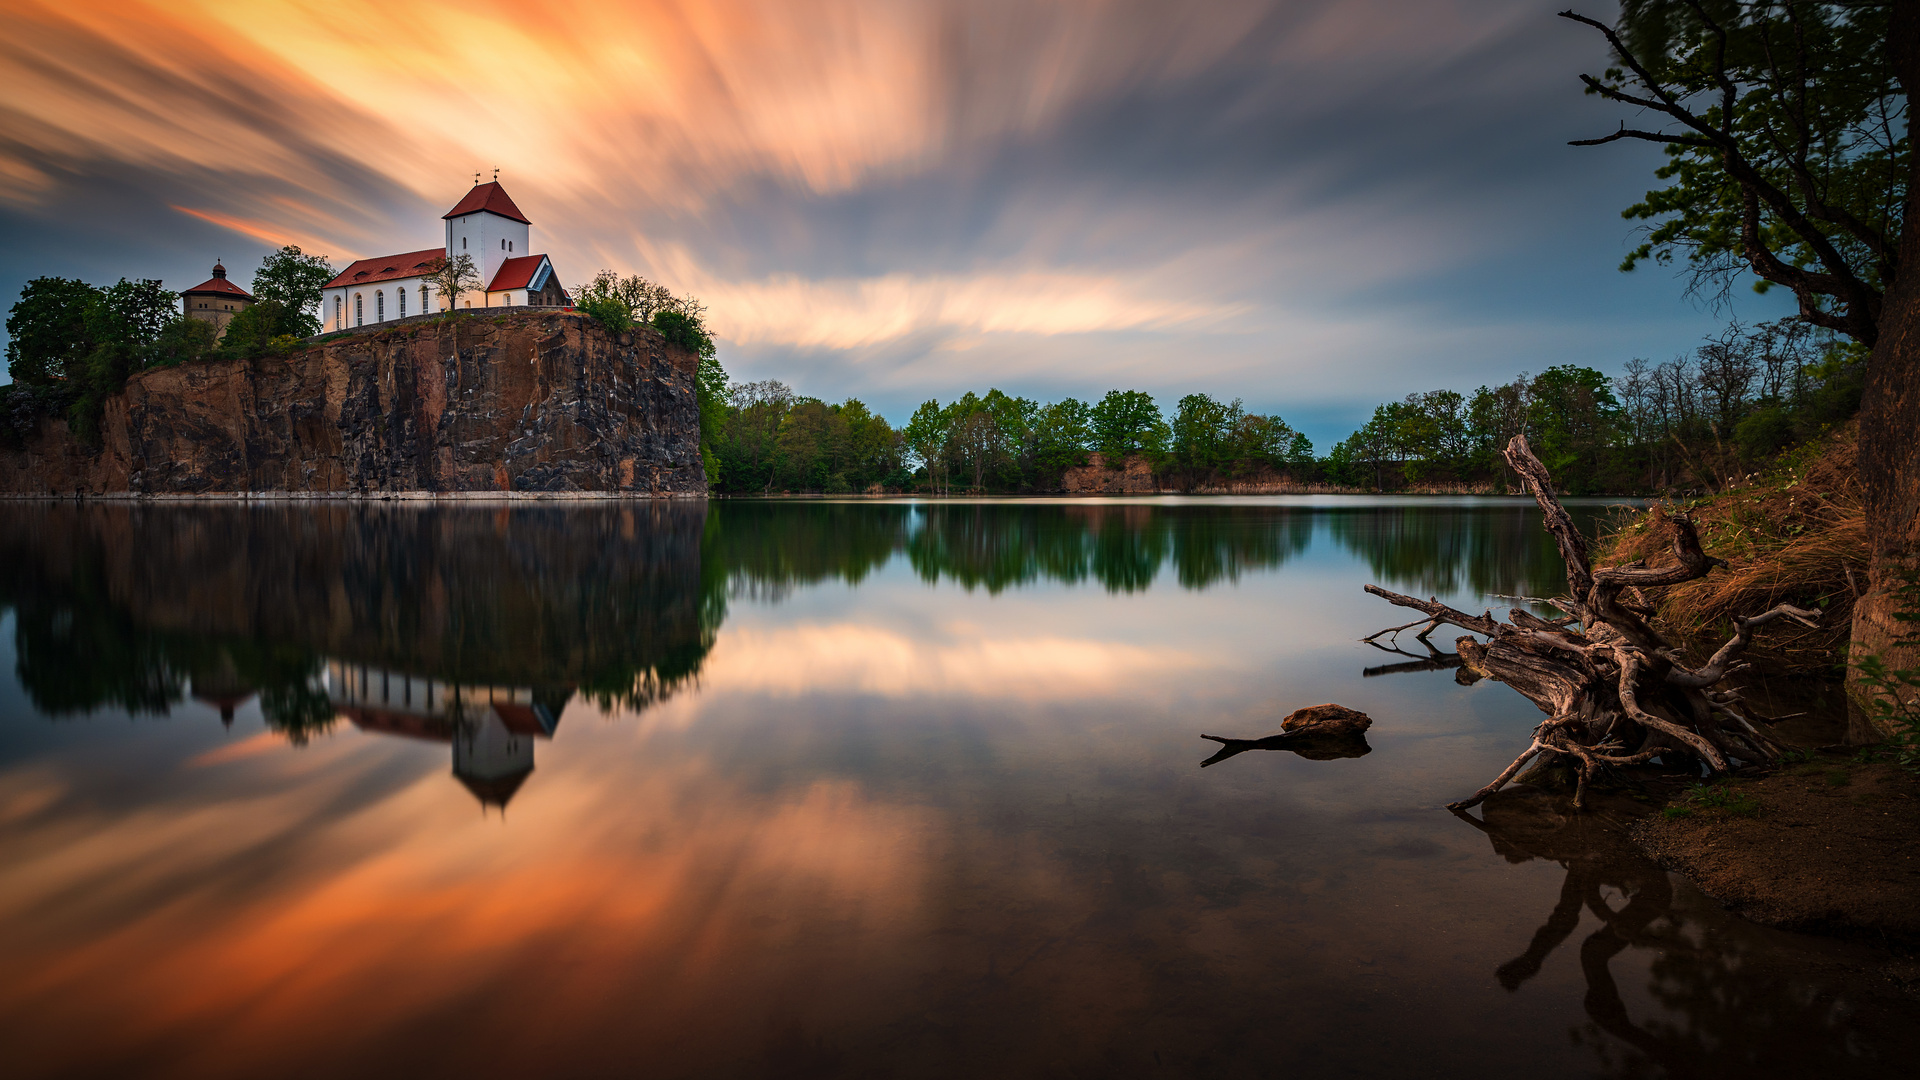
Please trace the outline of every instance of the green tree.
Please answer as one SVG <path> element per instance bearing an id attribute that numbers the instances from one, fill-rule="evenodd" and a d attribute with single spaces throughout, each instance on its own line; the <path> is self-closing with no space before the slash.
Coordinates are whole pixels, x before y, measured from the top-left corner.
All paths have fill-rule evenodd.
<path id="1" fill-rule="evenodd" d="M 778 478 L 779 459 L 778 444 L 780 428 L 794 399 L 792 391 L 781 382 L 767 381 L 731 384 L 728 391 L 727 418 L 716 450 L 723 482 L 732 491 L 771 491 Z"/>
<path id="2" fill-rule="evenodd" d="M 219 332 L 215 324 L 207 320 L 180 316 L 168 323 L 153 343 L 146 366 L 166 367 L 199 360 L 214 352 Z"/>
<path id="3" fill-rule="evenodd" d="M 238 312 L 228 324 L 219 344 L 218 352 L 225 355 L 244 358 L 276 353 L 284 354 L 295 346 L 303 325 L 300 316 L 277 301 L 260 301 Z"/>
<path id="4" fill-rule="evenodd" d="M 1619 424 L 1620 409 L 1609 378 L 1594 369 L 1573 365 L 1557 365 L 1538 374 L 1529 388 L 1529 428 L 1538 456 L 1561 488 L 1573 494 L 1586 494 L 1600 489 Z"/>
<path id="5" fill-rule="evenodd" d="M 1211 473 L 1226 464 L 1231 453 L 1230 441 L 1245 413 L 1237 399 L 1230 405 L 1224 404 L 1205 394 L 1190 394 L 1180 399 L 1170 428 L 1168 452 L 1173 464 L 1195 474 Z"/>
<path id="6" fill-rule="evenodd" d="M 1628 127 L 1580 146 L 1629 139 L 1665 144 L 1669 158 L 1659 177 L 1673 183 L 1625 211 L 1628 217 L 1656 222 L 1645 246 L 1628 259 L 1685 257 L 1701 279 L 1726 284 L 1742 271 L 1794 292 L 1803 320 L 1842 333 L 1870 349 L 1861 406 L 1859 459 L 1872 557 L 1867 590 L 1854 607 L 1853 645 L 1856 655 L 1886 651 L 1888 664 L 1920 664 L 1920 649 L 1901 640 L 1894 616 L 1895 594 L 1904 576 L 1920 568 L 1920 439 L 1920 292 L 1907 280 L 1920 262 L 1916 169 L 1909 129 L 1912 90 L 1920 83 L 1920 6 L 1910 2 L 1736 2 L 1732 0 L 1624 0 L 1618 29 L 1568 11 L 1564 15 L 1604 33 L 1619 64 L 1598 77 L 1581 75 L 1590 92 L 1655 117 L 1652 127 Z"/>
<path id="7" fill-rule="evenodd" d="M 670 345 L 690 351 L 703 358 L 713 355 L 715 351 L 715 343 L 699 317 L 682 310 L 662 310 L 654 313 L 650 324 L 658 330 Z"/>
<path id="8" fill-rule="evenodd" d="M 287 313 L 288 332 L 297 337 L 308 337 L 318 334 L 323 326 L 319 317 L 324 287 L 336 274 L 326 255 L 305 255 L 298 246 L 287 245 L 264 257 L 262 264 L 252 279 L 251 290 L 257 300 L 278 302 Z"/>
<path id="9" fill-rule="evenodd" d="M 179 294 L 165 289 L 158 279 L 130 280 L 123 278 L 113 285 L 101 290 L 101 303 L 91 310 L 95 321 L 92 336 L 96 342 L 118 342 L 143 355 L 158 339 L 169 324 L 184 317 L 181 311 Z"/>
<path id="10" fill-rule="evenodd" d="M 28 385 L 47 385 L 73 374 L 96 347 L 95 331 L 101 323 L 104 300 L 100 290 L 80 280 L 55 277 L 41 277 L 30 280 L 23 289 L 19 300 L 12 306 L 5 324 L 9 339 L 6 348 L 9 374 L 14 381 Z"/>
<path id="11" fill-rule="evenodd" d="M 716 355 L 711 350 L 701 355 L 696 380 L 697 402 L 700 425 L 700 451 L 709 489 L 721 490 L 722 466 L 713 446 L 723 437 L 728 411 L 729 380 Z"/>
<path id="12" fill-rule="evenodd" d="M 1032 460 L 1040 481 L 1049 484 L 1056 483 L 1065 470 L 1086 464 L 1092 438 L 1090 410 L 1085 402 L 1070 397 L 1036 409 L 1032 426 Z"/>
<path id="13" fill-rule="evenodd" d="M 1117 467 L 1127 457 L 1134 454 L 1156 457 L 1163 453 L 1170 432 L 1156 403 L 1145 392 L 1112 390 L 1090 410 L 1089 419 L 1096 449 L 1102 453 L 1110 467 Z"/>
<path id="14" fill-rule="evenodd" d="M 911 454 L 927 472 L 929 491 L 935 495 L 941 492 L 945 474 L 946 446 L 951 425 L 951 416 L 948 410 L 942 408 L 936 399 L 929 399 L 917 408 L 902 432 L 905 444 Z"/>

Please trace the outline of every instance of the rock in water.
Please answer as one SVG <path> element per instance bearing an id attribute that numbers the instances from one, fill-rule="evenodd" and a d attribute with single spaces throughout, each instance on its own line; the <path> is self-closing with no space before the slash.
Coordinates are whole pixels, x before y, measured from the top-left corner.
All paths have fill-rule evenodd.
<path id="1" fill-rule="evenodd" d="M 1281 724 L 1283 731 L 1292 734 L 1310 734 L 1332 736 L 1360 736 L 1371 726 L 1371 719 L 1364 713 L 1335 704 L 1328 703 L 1310 706 L 1297 710 L 1284 718 Z"/>

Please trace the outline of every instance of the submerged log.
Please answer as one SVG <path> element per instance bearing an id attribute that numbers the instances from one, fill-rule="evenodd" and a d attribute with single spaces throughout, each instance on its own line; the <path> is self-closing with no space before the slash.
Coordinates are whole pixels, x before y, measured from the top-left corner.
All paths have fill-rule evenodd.
<path id="1" fill-rule="evenodd" d="M 1745 668 L 1738 661 L 1758 629 L 1781 618 L 1812 627 L 1820 614 L 1785 604 L 1735 622 L 1736 635 L 1698 667 L 1689 667 L 1685 655 L 1648 623 L 1653 607 L 1646 592 L 1700 578 L 1726 563 L 1705 554 L 1692 521 L 1684 514 L 1656 514 L 1656 522 L 1670 532 L 1672 564 L 1653 568 L 1640 562 L 1596 570 L 1591 566 L 1587 543 L 1553 493 L 1550 478 L 1522 435 L 1514 438 L 1503 454 L 1536 499 L 1566 567 L 1568 594 L 1547 601 L 1564 615 L 1550 620 L 1516 607 L 1506 621 L 1458 611 L 1432 598 L 1422 600 L 1369 585 L 1364 590 L 1426 617 L 1411 624 L 1450 625 L 1478 636 L 1459 636 L 1455 649 L 1468 672 L 1512 686 L 1548 715 L 1516 759 L 1487 785 L 1450 808 L 1462 809 L 1479 804 L 1536 759 L 1541 766 L 1567 764 L 1577 776 L 1574 806 L 1583 807 L 1586 787 L 1600 770 L 1650 762 L 1720 773 L 1777 759 L 1780 749 L 1759 729 L 1764 720 L 1742 705 L 1738 692 L 1722 686 L 1727 677 Z"/>

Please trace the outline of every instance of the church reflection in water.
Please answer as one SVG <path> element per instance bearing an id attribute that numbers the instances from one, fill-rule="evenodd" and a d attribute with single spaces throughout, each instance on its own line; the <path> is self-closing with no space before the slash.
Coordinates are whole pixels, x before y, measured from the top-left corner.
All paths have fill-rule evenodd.
<path id="1" fill-rule="evenodd" d="M 325 664 L 325 694 L 338 713 L 361 731 L 450 744 L 454 775 L 485 806 L 503 809 L 535 769 L 535 741 L 552 738 L 559 719 L 556 710 L 537 700 L 532 687 L 459 684 L 333 659 Z"/>

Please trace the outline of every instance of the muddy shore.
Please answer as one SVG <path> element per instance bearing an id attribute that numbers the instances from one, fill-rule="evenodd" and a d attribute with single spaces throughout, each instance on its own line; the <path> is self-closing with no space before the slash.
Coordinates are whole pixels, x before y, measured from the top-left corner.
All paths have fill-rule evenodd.
<path id="1" fill-rule="evenodd" d="M 1632 825 L 1628 835 L 1656 861 L 1694 881 L 1706 893 L 1750 921 L 1778 928 L 1850 938 L 1887 946 L 1908 954 L 1920 951 L 1920 775 L 1899 766 L 1851 749 L 1816 753 L 1763 776 L 1725 780 L 1708 791 L 1686 794 Z"/>

